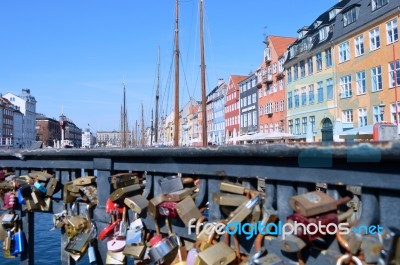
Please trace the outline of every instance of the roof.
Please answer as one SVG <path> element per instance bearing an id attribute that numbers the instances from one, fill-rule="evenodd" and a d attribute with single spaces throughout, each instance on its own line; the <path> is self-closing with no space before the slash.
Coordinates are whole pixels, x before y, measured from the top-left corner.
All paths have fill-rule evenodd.
<path id="1" fill-rule="evenodd" d="M 237 84 L 247 78 L 249 76 L 236 75 L 232 75 L 231 74 L 230 79 L 232 79 L 235 84 Z"/>
<path id="2" fill-rule="evenodd" d="M 320 42 L 319 30 L 324 27 L 334 24 L 338 16 L 333 19 L 329 20 L 329 14 L 331 10 L 336 9 L 341 9 L 347 5 L 351 0 L 342 0 L 337 3 L 326 11 L 318 16 L 308 28 L 308 32 L 301 38 L 297 39 L 293 44 L 294 45 L 300 44 L 304 40 L 310 37 L 311 39 L 310 48 L 309 46 L 307 50 L 311 50 L 316 48 L 330 41 L 333 35 L 333 28 L 330 28 L 328 32 L 328 37 L 324 40 Z M 299 54 L 306 52 L 306 50 L 299 53 L 296 53 L 294 57 L 288 56 L 288 61 L 293 60 Z M 301 28 L 305 30 L 305 27 Z M 290 51 L 289 54 L 290 55 Z"/>
<path id="3" fill-rule="evenodd" d="M 296 38 L 291 37 L 273 36 L 269 36 L 268 39 L 270 43 L 272 43 L 273 46 L 278 56 L 279 57 L 285 53 L 290 45 L 296 41 Z"/>
<path id="4" fill-rule="evenodd" d="M 393 10 L 395 10 L 400 7 L 400 1 L 390 1 L 384 6 L 380 8 L 373 11 L 372 10 L 370 1 L 356 0 L 349 0 L 344 8 L 341 13 L 338 14 L 336 18 L 337 23 L 335 23 L 334 31 L 333 33 L 332 40 L 337 40 L 348 33 L 356 31 L 361 30 L 362 27 L 370 22 L 380 18 L 385 19 L 384 15 L 388 13 Z M 345 27 L 343 21 L 343 15 L 347 9 L 350 9 L 355 6 L 359 6 L 359 12 L 358 17 L 356 21 L 350 24 Z"/>

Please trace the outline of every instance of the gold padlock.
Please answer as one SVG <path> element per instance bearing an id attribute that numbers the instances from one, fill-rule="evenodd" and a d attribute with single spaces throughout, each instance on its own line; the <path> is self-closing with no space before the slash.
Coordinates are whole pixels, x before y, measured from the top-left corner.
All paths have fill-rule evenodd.
<path id="1" fill-rule="evenodd" d="M 139 195 L 134 196 L 127 198 L 124 199 L 124 204 L 135 212 L 139 214 L 141 214 L 143 210 L 147 208 L 149 203 L 149 202 L 144 196 L 139 194 Z"/>
<path id="2" fill-rule="evenodd" d="M 191 195 L 193 192 L 197 187 L 193 188 L 185 188 L 181 190 L 177 191 L 167 194 L 165 194 L 166 200 L 176 202 L 180 201 Z"/>
<path id="3" fill-rule="evenodd" d="M 94 176 L 84 176 L 86 177 L 82 177 L 75 179 L 72 181 L 73 185 L 78 186 L 90 185 L 91 184 L 96 182 L 96 177 Z"/>
<path id="4" fill-rule="evenodd" d="M 163 202 L 166 201 L 164 194 L 161 194 L 154 197 L 149 201 L 148 208 L 147 212 L 149 216 L 150 216 L 154 219 L 157 217 L 158 213 L 157 206 Z"/>
<path id="5" fill-rule="evenodd" d="M 244 202 L 248 200 L 245 196 L 241 195 L 231 194 L 213 193 L 213 201 L 215 204 L 219 204 L 221 206 L 239 206 Z"/>
<path id="6" fill-rule="evenodd" d="M 188 197 L 187 197 L 181 201 L 176 205 L 176 210 L 179 216 L 185 225 L 187 226 L 192 219 L 196 219 L 195 220 L 199 219 L 202 215 L 200 211 L 196 205 L 195 204 L 192 198 L 190 196 Z"/>
<path id="7" fill-rule="evenodd" d="M 228 264 L 232 262 L 236 259 L 236 256 L 235 251 L 223 242 L 220 242 L 216 244 L 199 253 L 198 258 L 206 265 L 224 265 Z"/>
<path id="8" fill-rule="evenodd" d="M 145 244 L 133 244 L 131 245 L 126 245 L 123 251 L 123 254 L 126 256 L 132 257 L 135 259 L 143 259 L 146 249 L 147 248 Z"/>

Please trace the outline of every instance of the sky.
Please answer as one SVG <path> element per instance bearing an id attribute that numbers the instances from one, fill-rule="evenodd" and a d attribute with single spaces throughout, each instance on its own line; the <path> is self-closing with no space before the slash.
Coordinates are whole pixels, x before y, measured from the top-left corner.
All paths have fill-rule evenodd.
<path id="1" fill-rule="evenodd" d="M 38 1 L 18 0 L 2 0 L 0 6 L 0 93 L 20 94 L 22 89 L 29 89 L 37 101 L 36 111 L 50 118 L 58 118 L 62 112 L 81 129 L 90 128 L 92 132 L 100 131 L 119 130 L 121 105 L 123 96 L 123 84 L 125 84 L 128 109 L 128 123 L 131 128 L 136 121 L 140 124 L 142 104 L 146 125 L 150 124 L 152 110 L 155 109 L 155 96 L 157 75 L 160 79 L 160 114 L 168 114 L 173 110 L 174 72 L 173 63 L 175 15 L 175 0 L 42 0 Z M 265 35 L 297 37 L 297 30 L 306 25 L 310 25 L 323 12 L 329 9 L 337 0 L 322 1 L 308 0 L 301 1 L 243 0 L 204 0 L 204 28 L 207 94 L 216 86 L 219 77 L 227 81 L 230 75 L 247 75 L 258 68 L 262 61 Z M 180 93 L 180 106 L 184 105 L 192 97 L 201 101 L 199 45 L 199 0 L 179 0 Z M 159 76 L 158 71 L 158 50 L 160 50 Z"/>

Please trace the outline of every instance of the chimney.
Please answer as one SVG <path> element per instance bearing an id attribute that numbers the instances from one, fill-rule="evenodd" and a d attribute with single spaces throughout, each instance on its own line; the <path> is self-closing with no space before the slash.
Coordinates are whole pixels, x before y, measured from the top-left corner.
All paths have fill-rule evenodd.
<path id="1" fill-rule="evenodd" d="M 217 82 L 218 86 L 220 86 L 224 83 L 224 79 L 223 78 L 219 78 L 218 80 L 218 84 Z"/>

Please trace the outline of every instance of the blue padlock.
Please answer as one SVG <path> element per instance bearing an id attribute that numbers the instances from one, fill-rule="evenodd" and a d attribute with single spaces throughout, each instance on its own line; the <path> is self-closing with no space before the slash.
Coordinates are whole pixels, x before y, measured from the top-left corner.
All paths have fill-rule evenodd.
<path id="1" fill-rule="evenodd" d="M 21 189 L 18 189 L 17 194 L 17 198 L 20 205 L 25 204 L 25 200 L 22 194 Z"/>
<path id="2" fill-rule="evenodd" d="M 41 192 L 45 194 L 46 194 L 47 190 L 45 187 L 38 182 L 35 182 L 34 185 L 35 188 Z"/>
<path id="3" fill-rule="evenodd" d="M 16 255 L 24 252 L 25 248 L 25 238 L 24 233 L 20 230 L 20 226 L 18 221 L 16 224 L 18 229 L 17 228 L 17 232 L 14 233 L 13 236 L 14 248 L 11 253 L 12 255 Z"/>

